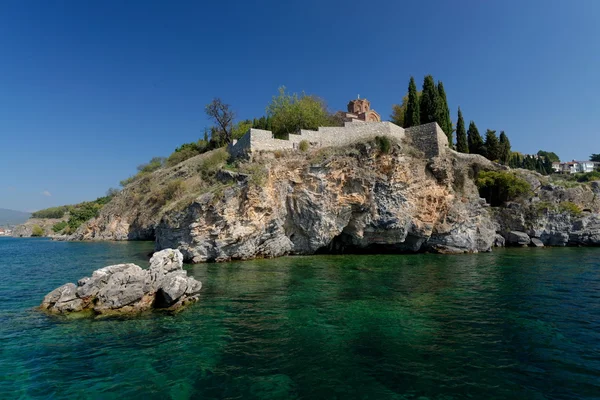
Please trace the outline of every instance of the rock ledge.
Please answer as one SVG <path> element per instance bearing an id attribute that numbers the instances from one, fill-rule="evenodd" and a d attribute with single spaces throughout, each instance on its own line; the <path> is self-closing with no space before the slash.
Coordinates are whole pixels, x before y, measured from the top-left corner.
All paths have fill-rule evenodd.
<path id="1" fill-rule="evenodd" d="M 150 268 L 145 270 L 134 264 L 121 264 L 104 267 L 93 272 L 92 276 L 80 279 L 77 284 L 68 283 L 54 290 L 45 296 L 40 308 L 55 314 L 65 314 L 73 312 L 90 311 L 96 314 L 126 314 L 137 313 L 152 309 L 176 310 L 187 304 L 198 300 L 199 292 L 202 286 L 201 282 L 187 276 L 187 272 L 182 268 L 183 262 L 183 254 L 178 250 L 166 249 L 154 254 L 150 261 Z"/>

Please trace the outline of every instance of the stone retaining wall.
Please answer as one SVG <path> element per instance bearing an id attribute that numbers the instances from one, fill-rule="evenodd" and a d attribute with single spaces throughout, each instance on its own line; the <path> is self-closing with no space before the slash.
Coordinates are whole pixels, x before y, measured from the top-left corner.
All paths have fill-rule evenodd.
<path id="1" fill-rule="evenodd" d="M 395 139 L 400 140 L 408 136 L 414 146 L 420 150 L 429 158 L 437 156 L 448 147 L 447 137 L 436 122 L 411 128 L 406 130 L 390 122 L 360 122 L 346 122 L 344 127 L 319 127 L 317 131 L 301 130 L 299 134 L 290 134 L 288 140 L 276 139 L 270 131 L 251 128 L 242 138 L 229 146 L 229 151 L 233 158 L 244 157 L 250 157 L 253 152 L 262 151 L 293 150 L 299 148 L 299 143 L 306 140 L 311 147 L 325 147 L 349 145 L 358 141 L 372 138 L 378 136 L 385 136 Z"/>

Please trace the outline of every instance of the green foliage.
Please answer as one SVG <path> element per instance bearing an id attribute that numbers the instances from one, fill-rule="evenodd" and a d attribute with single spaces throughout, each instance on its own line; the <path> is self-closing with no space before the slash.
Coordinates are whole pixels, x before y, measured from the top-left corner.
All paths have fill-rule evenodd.
<path id="1" fill-rule="evenodd" d="M 468 142 L 468 146 L 469 152 L 473 154 L 477 154 L 485 156 L 486 152 L 483 140 L 474 122 L 471 121 L 467 132 Z"/>
<path id="2" fill-rule="evenodd" d="M 507 136 L 504 131 L 501 131 L 499 141 L 499 158 L 500 162 L 506 165 L 509 163 L 511 152 L 511 145 L 509 140 Z"/>
<path id="3" fill-rule="evenodd" d="M 98 216 L 99 212 L 106 203 L 106 198 L 100 198 L 95 201 L 89 202 L 84 202 L 72 207 L 70 210 L 70 215 L 69 219 L 67 223 L 69 228 L 73 232 L 82 224 L 87 221 Z"/>
<path id="4" fill-rule="evenodd" d="M 465 129 L 465 125 L 462 113 L 459 106 L 458 113 L 457 125 L 456 134 L 456 151 L 463 153 L 469 153 L 467 138 L 467 134 Z"/>
<path id="5" fill-rule="evenodd" d="M 559 204 L 559 208 L 558 206 L 560 212 L 568 213 L 572 216 L 576 217 L 581 215 L 582 211 L 580 207 L 576 204 L 568 201 L 564 201 Z"/>
<path id="6" fill-rule="evenodd" d="M 419 96 L 414 78 L 411 76 L 409 83 L 408 92 L 408 96 L 407 100 L 404 114 L 403 119 L 403 125 L 399 125 L 405 128 L 420 125 L 420 117 Z"/>
<path id="7" fill-rule="evenodd" d="M 31 236 L 34 237 L 39 237 L 44 236 L 45 232 L 44 232 L 43 228 L 38 225 L 34 225 L 32 228 L 32 232 Z"/>
<path id="8" fill-rule="evenodd" d="M 592 171 L 594 172 L 585 173 L 575 174 L 576 180 L 579 182 L 589 182 L 593 181 L 600 180 L 600 171 Z"/>
<path id="9" fill-rule="evenodd" d="M 590 157 L 590 161 L 600 162 L 600 153 L 598 154 L 592 154 Z"/>
<path id="10" fill-rule="evenodd" d="M 212 153 L 207 155 L 198 168 L 198 172 L 199 172 L 203 179 L 209 179 L 215 176 L 216 172 L 226 163 L 229 158 L 229 153 L 223 148 L 212 151 Z"/>
<path id="11" fill-rule="evenodd" d="M 517 152 L 511 152 L 508 164 L 511 168 L 521 168 L 530 170 L 538 172 L 543 175 L 548 175 L 553 172 L 552 163 L 546 158 L 537 156 L 536 157 L 529 155 L 524 156 Z"/>
<path id="12" fill-rule="evenodd" d="M 67 206 L 60 206 L 58 207 L 53 207 L 37 211 L 32 213 L 31 218 L 60 218 L 64 217 L 65 213 L 67 212 L 68 208 Z"/>
<path id="13" fill-rule="evenodd" d="M 249 120 L 245 120 L 237 123 L 233 126 L 232 133 L 232 138 L 234 139 L 238 139 L 248 132 L 249 129 L 253 127 L 253 121 Z"/>
<path id="14" fill-rule="evenodd" d="M 56 233 L 63 231 L 68 224 L 67 221 L 60 221 L 52 226 L 52 230 Z"/>
<path id="15" fill-rule="evenodd" d="M 176 179 L 169 182 L 162 189 L 156 188 L 152 190 L 148 198 L 149 202 L 156 206 L 162 207 L 170 201 L 175 199 L 181 196 L 185 192 L 186 186 L 184 181 L 180 179 Z"/>
<path id="16" fill-rule="evenodd" d="M 500 145 L 498 139 L 496 135 L 496 131 L 487 129 L 486 134 L 485 146 L 486 152 L 486 156 L 489 160 L 494 161 L 498 160 L 500 155 Z"/>
<path id="17" fill-rule="evenodd" d="M 437 85 L 438 99 L 439 102 L 438 107 L 438 115 L 436 120 L 442 129 L 446 134 L 448 138 L 449 147 L 453 149 L 453 127 L 444 87 L 442 82 L 440 80 Z"/>
<path id="18" fill-rule="evenodd" d="M 424 124 L 432 122 L 436 122 L 439 115 L 439 103 L 438 92 L 433 77 L 430 75 L 425 76 L 423 85 L 419 108 L 420 108 L 420 123 Z"/>
<path id="19" fill-rule="evenodd" d="M 184 144 L 175 149 L 175 150 L 167 159 L 165 163 L 165 167 L 171 167 L 180 163 L 188 159 L 208 151 L 209 145 L 208 141 L 202 140 L 198 140 L 197 142 L 187 143 Z"/>
<path id="20" fill-rule="evenodd" d="M 307 140 L 303 140 L 299 142 L 299 150 L 303 152 L 304 152 L 308 151 L 309 147 L 309 142 Z"/>
<path id="21" fill-rule="evenodd" d="M 148 163 L 139 165 L 137 169 L 140 173 L 145 174 L 153 172 L 161 168 L 164 164 L 166 160 L 164 157 L 153 157 Z"/>
<path id="22" fill-rule="evenodd" d="M 287 134 L 297 132 L 301 129 L 308 129 L 315 130 L 320 126 L 330 126 L 334 124 L 332 116 L 327 111 L 325 103 L 320 99 L 314 96 L 310 96 L 303 93 L 299 95 L 295 93 L 291 94 L 285 92 L 285 87 L 280 87 L 278 96 L 274 96 L 267 108 L 267 113 L 272 122 L 272 131 L 276 137 L 285 138 Z"/>
<path id="23" fill-rule="evenodd" d="M 267 183 L 268 176 L 268 172 L 266 168 L 260 164 L 256 164 L 250 163 L 251 164 L 246 164 L 242 166 L 241 171 L 249 175 L 249 183 L 258 186 L 262 186 Z"/>
<path id="24" fill-rule="evenodd" d="M 544 150 L 539 150 L 537 153 L 537 155 L 542 157 L 547 158 L 551 161 L 549 162 L 560 162 L 560 158 L 559 157 L 556 153 L 552 152 L 542 151 Z"/>
<path id="25" fill-rule="evenodd" d="M 268 117 L 263 116 L 258 119 L 254 119 L 252 124 L 252 128 L 266 130 L 272 131 L 272 121 L 271 117 L 266 116 Z"/>
<path id="26" fill-rule="evenodd" d="M 481 196 L 485 198 L 493 206 L 500 206 L 506 202 L 528 193 L 530 190 L 530 185 L 524 180 L 518 177 L 514 173 L 499 171 L 482 171 L 477 178 L 476 183 L 479 189 Z"/>
<path id="27" fill-rule="evenodd" d="M 377 145 L 379 149 L 382 154 L 389 154 L 391 150 L 391 143 L 390 139 L 386 136 L 376 136 L 375 139 Z"/>

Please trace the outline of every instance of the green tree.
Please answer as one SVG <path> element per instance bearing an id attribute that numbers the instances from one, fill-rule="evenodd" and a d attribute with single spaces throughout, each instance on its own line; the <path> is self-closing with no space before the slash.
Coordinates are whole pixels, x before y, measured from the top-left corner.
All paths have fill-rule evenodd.
<path id="1" fill-rule="evenodd" d="M 392 107 L 392 113 L 390 116 L 390 120 L 395 124 L 402 127 L 406 127 L 405 124 L 406 110 L 408 102 L 408 92 L 402 99 L 402 104 L 394 104 Z M 417 95 L 417 108 L 419 104 L 422 92 L 418 90 Z M 420 123 L 420 116 L 418 112 L 417 114 L 419 117 L 419 125 Z"/>
<path id="2" fill-rule="evenodd" d="M 408 97 L 405 110 L 404 117 L 404 122 L 403 127 L 406 128 L 414 126 L 420 125 L 420 120 L 419 97 L 414 78 L 411 76 L 409 83 L 408 92 Z"/>
<path id="3" fill-rule="evenodd" d="M 433 77 L 430 75 L 426 75 L 424 79 L 422 93 L 419 106 L 420 112 L 420 123 L 423 124 L 434 122 L 436 122 L 439 115 L 439 102 L 437 89 Z"/>
<path id="4" fill-rule="evenodd" d="M 551 163 L 552 162 L 560 162 L 560 157 L 556 154 L 557 153 L 540 150 L 537 153 L 538 156 L 544 157 L 549 159 Z"/>
<path id="5" fill-rule="evenodd" d="M 469 153 L 467 138 L 467 134 L 465 129 L 465 125 L 462 113 L 459 106 L 458 113 L 457 125 L 456 134 L 456 151 L 463 153 Z"/>
<path id="6" fill-rule="evenodd" d="M 233 126 L 232 131 L 232 138 L 234 139 L 238 139 L 248 132 L 249 129 L 253 127 L 253 122 L 249 120 L 245 120 L 237 123 Z"/>
<path id="7" fill-rule="evenodd" d="M 438 81 L 437 90 L 439 102 L 438 107 L 438 115 L 436 120 L 442 129 L 447 135 L 450 148 L 453 148 L 453 127 L 444 87 L 442 82 Z"/>
<path id="8" fill-rule="evenodd" d="M 487 129 L 486 134 L 485 146 L 486 150 L 486 156 L 489 160 L 494 161 L 499 160 L 500 156 L 500 146 L 498 138 L 496 135 L 496 131 L 494 130 Z"/>
<path id="9" fill-rule="evenodd" d="M 308 129 L 315 130 L 320 126 L 332 126 L 332 116 L 327 112 L 327 108 L 324 102 L 320 99 L 314 96 L 304 94 L 299 95 L 295 93 L 291 94 L 285 91 L 285 87 L 280 87 L 278 96 L 274 96 L 267 108 L 268 119 L 267 120 L 267 130 L 271 124 L 271 129 L 276 137 L 284 137 L 290 133 L 295 133 L 302 129 Z"/>
<path id="10" fill-rule="evenodd" d="M 480 195 L 484 198 L 493 206 L 500 206 L 507 201 L 513 200 L 529 192 L 531 188 L 529 184 L 524 180 L 518 177 L 513 173 L 501 171 L 482 171 L 477 178 L 476 183 L 480 191 Z"/>
<path id="11" fill-rule="evenodd" d="M 484 143 L 482 138 L 474 122 L 470 120 L 470 124 L 467 132 L 469 152 L 473 154 L 477 154 L 485 156 L 486 154 Z"/>
<path id="12" fill-rule="evenodd" d="M 506 165 L 508 164 L 510 159 L 511 153 L 511 145 L 509 140 L 507 136 L 504 131 L 501 131 L 499 139 L 499 146 L 500 144 L 499 153 L 499 158 L 500 162 Z"/>
<path id="13" fill-rule="evenodd" d="M 600 153 L 598 154 L 592 154 L 590 157 L 590 161 L 599 162 L 600 162 Z"/>

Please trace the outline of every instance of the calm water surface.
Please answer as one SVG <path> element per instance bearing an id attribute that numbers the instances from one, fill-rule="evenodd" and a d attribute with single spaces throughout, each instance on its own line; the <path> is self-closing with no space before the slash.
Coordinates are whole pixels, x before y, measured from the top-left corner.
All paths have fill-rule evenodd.
<path id="1" fill-rule="evenodd" d="M 489 254 L 450 256 L 422 255 L 398 256 L 343 256 L 295 257 L 234 263 L 188 266 L 188 271 L 205 284 L 200 302 L 176 316 L 153 314 L 127 319 L 72 319 L 49 317 L 34 310 L 46 293 L 67 281 L 73 282 L 98 268 L 117 262 L 135 262 L 146 267 L 152 243 L 65 243 L 46 240 L 0 238 L 0 399 L 498 399 L 600 399 L 600 249 L 573 248 L 504 250 Z"/>

